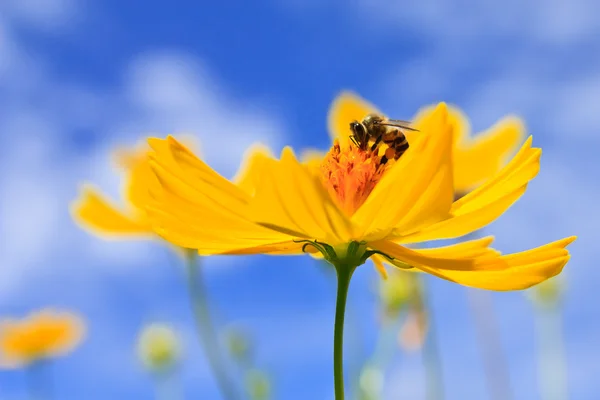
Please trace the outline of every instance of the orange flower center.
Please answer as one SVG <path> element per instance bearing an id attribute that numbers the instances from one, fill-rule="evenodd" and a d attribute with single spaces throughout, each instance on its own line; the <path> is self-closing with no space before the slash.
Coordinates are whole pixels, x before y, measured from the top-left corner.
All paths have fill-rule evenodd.
<path id="1" fill-rule="evenodd" d="M 321 177 L 325 187 L 347 215 L 352 215 L 365 201 L 383 175 L 389 163 L 381 164 L 381 158 L 378 154 L 378 148 L 374 151 L 365 151 L 358 148 L 351 143 L 346 149 L 341 149 L 337 138 L 321 165 Z"/>

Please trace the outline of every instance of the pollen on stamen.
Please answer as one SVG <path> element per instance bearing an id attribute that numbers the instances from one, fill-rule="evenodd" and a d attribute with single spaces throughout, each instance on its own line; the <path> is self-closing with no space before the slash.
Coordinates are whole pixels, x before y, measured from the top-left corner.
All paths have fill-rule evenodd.
<path id="1" fill-rule="evenodd" d="M 364 151 L 351 144 L 345 148 L 341 148 L 338 140 L 335 140 L 333 145 L 321 164 L 321 175 L 324 186 L 346 214 L 351 215 L 362 205 L 381 178 L 387 166 L 381 163 L 381 158 L 376 151 Z"/>

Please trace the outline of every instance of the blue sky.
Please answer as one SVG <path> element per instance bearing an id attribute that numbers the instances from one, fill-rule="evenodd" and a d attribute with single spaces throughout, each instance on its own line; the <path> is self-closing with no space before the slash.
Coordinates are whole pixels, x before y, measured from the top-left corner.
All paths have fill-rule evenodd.
<path id="1" fill-rule="evenodd" d="M 595 232 L 600 220 L 594 200 L 599 196 L 597 154 L 600 143 L 600 55 L 598 5 L 591 0 L 505 1 L 491 6 L 467 0 L 444 3 L 431 0 L 401 5 L 391 0 L 315 1 L 201 2 L 33 0 L 4 0 L 0 7 L 0 168 L 0 314 L 16 316 L 49 304 L 78 311 L 89 320 L 89 337 L 79 351 L 55 364 L 57 399 L 153 398 L 151 382 L 138 365 L 132 349 L 141 325 L 158 320 L 178 326 L 188 350 L 181 378 L 190 397 L 218 398 L 216 388 L 194 340 L 181 271 L 160 242 L 104 242 L 76 228 L 67 211 L 80 182 L 90 180 L 115 197 L 119 195 L 120 183 L 109 154 L 116 145 L 133 145 L 149 134 L 190 133 L 198 136 L 203 157 L 222 174 L 232 176 L 247 145 L 259 140 L 278 150 L 285 145 L 325 148 L 328 144 L 325 119 L 330 100 L 342 89 L 353 89 L 396 118 L 410 118 L 422 105 L 443 100 L 460 106 L 470 115 L 474 131 L 484 130 L 508 112 L 523 116 L 536 144 L 544 149 L 541 172 L 518 204 L 487 230 L 497 236 L 496 246 L 505 252 L 518 251 L 573 234 L 579 235 L 566 274 L 568 290 L 564 308 L 571 399 L 592 399 L 599 390 L 597 361 L 600 330 L 596 285 L 600 280 Z M 331 344 L 333 313 L 333 284 L 308 257 L 280 258 L 256 257 L 207 259 L 207 278 L 223 324 L 235 321 L 248 325 L 258 341 L 258 363 L 275 374 L 277 399 L 331 398 Z M 485 398 L 485 386 L 464 288 L 430 278 L 430 288 L 440 339 L 448 399 Z M 523 293 L 494 294 L 516 399 L 537 399 L 533 313 Z M 372 267 L 360 269 L 350 291 L 366 346 L 372 346 L 375 326 Z M 396 361 L 386 390 L 391 398 L 422 398 L 424 375 L 414 354 Z M 24 380 L 21 371 L 0 373 L 0 398 L 18 398 Z"/>

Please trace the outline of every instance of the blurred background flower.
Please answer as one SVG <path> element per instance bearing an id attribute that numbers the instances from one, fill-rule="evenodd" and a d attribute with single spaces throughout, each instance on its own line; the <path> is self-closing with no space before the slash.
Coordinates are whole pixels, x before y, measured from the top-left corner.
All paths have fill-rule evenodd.
<path id="1" fill-rule="evenodd" d="M 147 326 L 143 328 L 138 339 L 137 352 L 139 359 L 148 370 L 155 373 L 161 373 L 169 370 L 177 365 L 180 361 L 182 349 L 181 343 L 177 333 L 168 325 L 155 323 Z"/>
<path id="2" fill-rule="evenodd" d="M 82 320 L 74 314 L 47 309 L 33 313 L 22 319 L 5 319 L 0 322 L 0 366 L 6 368 L 14 368 L 25 367 L 37 362 L 67 354 L 77 347 L 83 339 L 85 328 Z"/>
<path id="3" fill-rule="evenodd" d="M 349 88 L 374 101 L 388 115 L 409 120 L 422 106 L 443 100 L 460 107 L 470 118 L 473 132 L 483 132 L 506 114 L 521 115 L 543 151 L 541 172 L 522 199 L 492 227 L 497 236 L 496 246 L 507 253 L 538 245 L 567 232 L 578 233 L 562 305 L 571 399 L 593 398 L 600 389 L 597 378 L 600 326 L 595 298 L 600 275 L 595 238 L 600 216 L 596 208 L 600 119 L 596 104 L 600 90 L 599 5 L 594 0 L 557 1 L 453 2 L 398 3 L 387 0 L 359 1 L 348 4 L 329 1 L 258 1 L 246 4 L 148 1 L 140 2 L 49 0 L 8 0 L 0 2 L 0 136 L 7 145 L 0 148 L 0 285 L 0 309 L 3 315 L 20 315 L 49 302 L 80 311 L 92 327 L 83 347 L 62 360 L 54 375 L 58 399 L 150 398 L 154 392 L 130 347 L 146 321 L 167 320 L 177 326 L 186 345 L 186 363 L 180 374 L 188 396 L 216 398 L 218 392 L 200 348 L 194 341 L 187 295 L 163 245 L 150 241 L 106 243 L 84 233 L 73 224 L 66 206 L 75 196 L 79 181 L 90 180 L 109 198 L 119 199 L 121 182 L 107 161 L 116 146 L 135 146 L 146 134 L 189 133 L 200 138 L 204 160 L 228 177 L 233 176 L 246 147 L 258 139 L 278 151 L 283 144 L 322 149 L 329 145 L 325 123 L 328 106 L 340 89 Z M 330 363 L 332 300 L 330 286 L 308 257 L 234 259 L 217 257 L 205 260 L 207 278 L 222 321 L 241 320 L 254 333 L 257 362 L 272 374 L 279 394 L 287 399 L 328 398 L 331 394 Z M 431 278 L 428 291 L 439 336 L 447 399 L 486 398 L 486 389 L 474 332 L 463 289 Z M 538 396 L 533 310 L 521 293 L 493 295 L 514 391 L 523 400 Z M 424 398 L 422 362 L 417 354 L 394 357 L 383 392 L 388 397 Z M 356 274 L 349 298 L 356 299 L 358 315 L 372 315 L 377 301 L 368 289 L 374 272 L 366 267 Z M 3 371 L 0 375 L 0 398 L 21 394 L 21 372 Z M 371 316 L 362 320 L 365 343 L 375 343 L 377 321 Z M 380 58 L 364 57 L 366 49 Z"/>

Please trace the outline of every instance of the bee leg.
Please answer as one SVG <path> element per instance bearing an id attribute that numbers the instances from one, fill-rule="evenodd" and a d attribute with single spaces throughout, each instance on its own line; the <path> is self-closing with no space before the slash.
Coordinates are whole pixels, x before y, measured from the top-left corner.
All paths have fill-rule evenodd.
<path id="1" fill-rule="evenodd" d="M 353 136 L 355 135 L 353 135 L 349 136 L 349 137 L 351 141 L 355 146 L 359 147 L 359 145 L 355 137 Z"/>
<path id="2" fill-rule="evenodd" d="M 376 150 L 382 139 L 382 135 L 378 135 L 374 143 L 371 147 L 370 150 L 372 151 Z"/>
<path id="3" fill-rule="evenodd" d="M 405 139 L 395 146 L 395 155 L 394 157 L 396 161 L 401 156 L 406 152 L 406 151 L 409 147 L 409 143 Z"/>
<path id="4" fill-rule="evenodd" d="M 380 164 L 383 165 L 387 163 L 388 162 L 388 158 L 384 155 L 383 155 L 380 160 Z"/>

